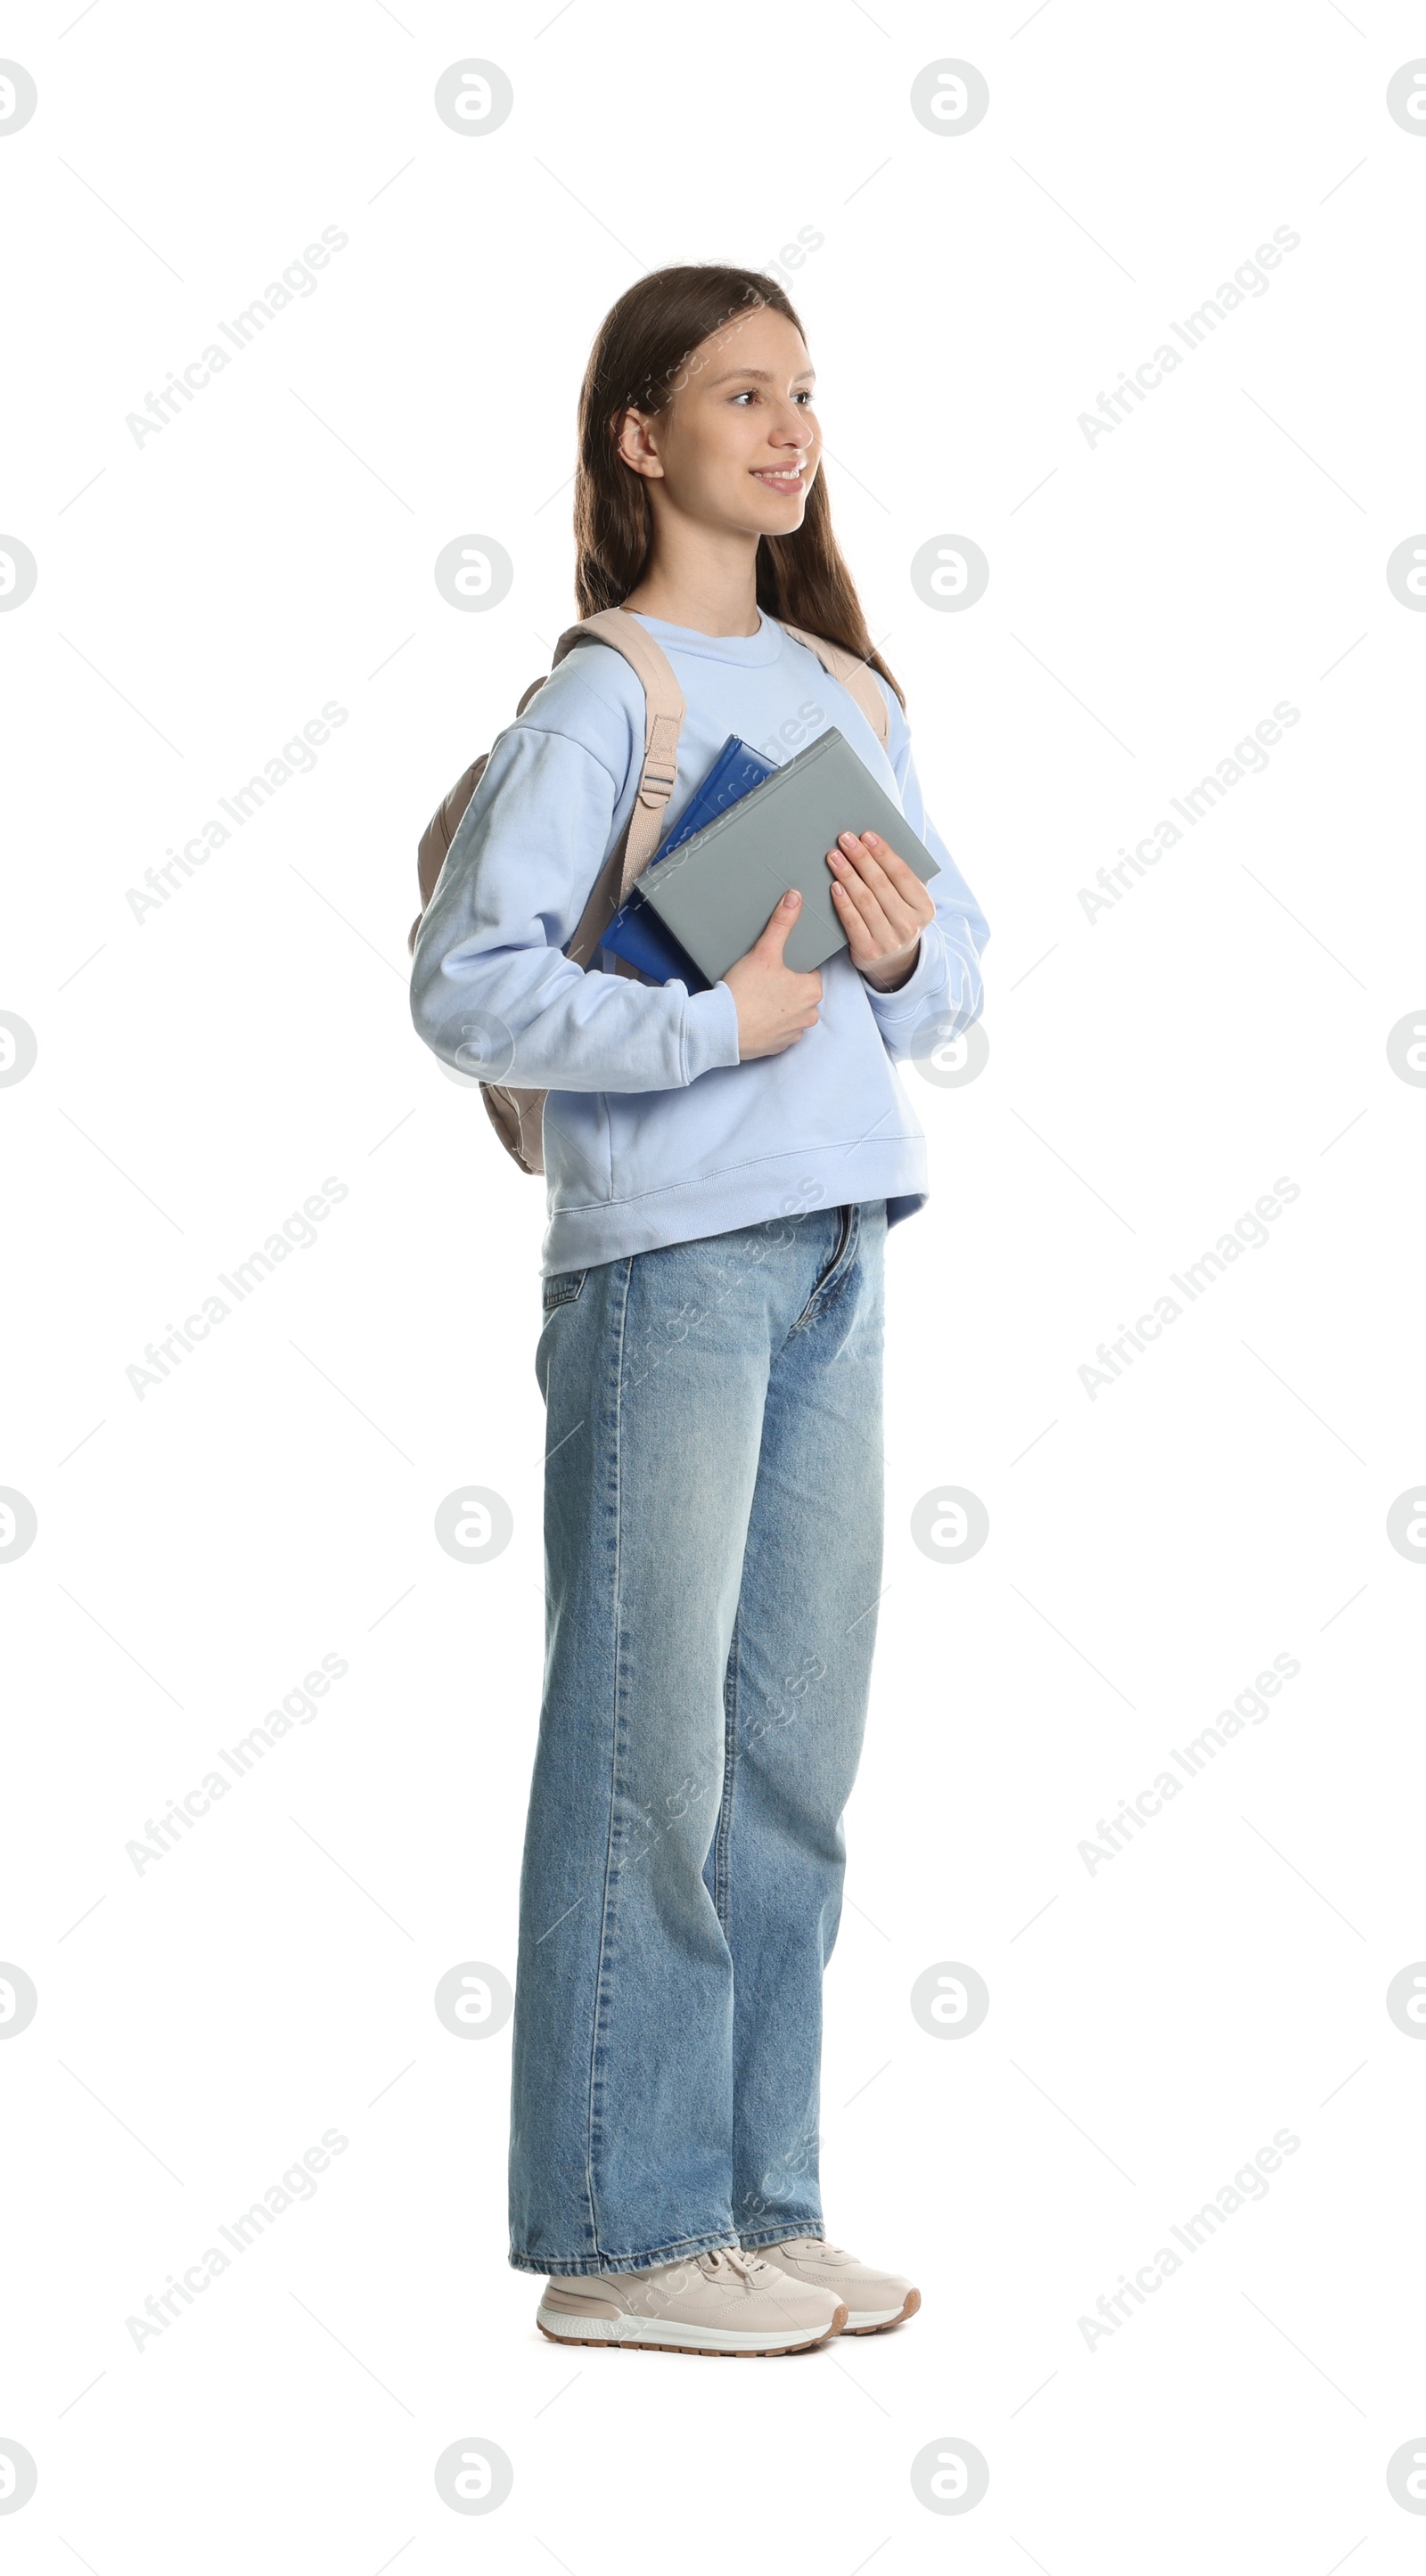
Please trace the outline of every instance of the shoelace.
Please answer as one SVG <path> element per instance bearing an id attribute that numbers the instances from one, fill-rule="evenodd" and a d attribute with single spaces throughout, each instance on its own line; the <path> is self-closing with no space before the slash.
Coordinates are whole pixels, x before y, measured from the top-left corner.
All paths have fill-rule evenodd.
<path id="1" fill-rule="evenodd" d="M 734 2248 L 721 2248 L 706 2252 L 698 2258 L 698 2267 L 711 2279 L 717 2280 L 727 2274 L 751 2287 L 758 2287 L 759 2277 L 771 2268 L 761 2256 Z"/>
<path id="2" fill-rule="evenodd" d="M 806 2247 L 837 2261 L 855 2262 L 856 2258 L 851 2255 L 848 2249 L 833 2245 L 822 2238 L 803 2238 L 784 2241 L 791 2247 Z"/>

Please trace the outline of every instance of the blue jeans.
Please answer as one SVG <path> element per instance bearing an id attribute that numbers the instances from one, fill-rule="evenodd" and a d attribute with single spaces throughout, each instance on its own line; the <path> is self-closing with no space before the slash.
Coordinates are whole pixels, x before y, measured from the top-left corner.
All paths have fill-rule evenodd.
<path id="1" fill-rule="evenodd" d="M 545 1686 L 522 1873 L 510 2160 L 511 2263 L 557 2276 L 637 2270 L 736 2243 L 751 2247 L 821 2230 L 817 2142 L 822 1973 L 839 1925 L 844 1849 L 840 1822 L 860 1755 L 881 1580 L 883 1467 L 881 1415 L 885 1201 L 805 1212 L 547 1278 L 536 1370 L 547 1405 Z"/>

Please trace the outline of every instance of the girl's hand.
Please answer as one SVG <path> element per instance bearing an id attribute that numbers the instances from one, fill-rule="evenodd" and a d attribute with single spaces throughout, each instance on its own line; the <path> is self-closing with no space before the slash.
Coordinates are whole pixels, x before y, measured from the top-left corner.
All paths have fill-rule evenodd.
<path id="1" fill-rule="evenodd" d="M 834 878 L 831 899 L 847 936 L 852 961 L 875 990 L 891 991 L 908 981 L 918 961 L 921 930 L 934 919 L 934 904 L 928 890 L 907 863 L 875 834 L 844 832 L 826 858 Z"/>
<path id="2" fill-rule="evenodd" d="M 800 912 L 802 896 L 794 888 L 784 894 L 755 945 L 729 968 L 723 980 L 734 995 L 739 1027 L 739 1062 L 783 1052 L 799 1041 L 818 1019 L 822 988 L 820 972 L 803 973 L 786 967 L 783 956 L 786 940 Z"/>

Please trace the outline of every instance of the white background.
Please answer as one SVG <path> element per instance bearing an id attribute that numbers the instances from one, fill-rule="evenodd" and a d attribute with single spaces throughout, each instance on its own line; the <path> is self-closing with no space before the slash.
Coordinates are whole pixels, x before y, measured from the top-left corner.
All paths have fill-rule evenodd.
<path id="1" fill-rule="evenodd" d="M 39 563 L 34 596 L 1 621 L 12 820 L 1 1003 L 36 1032 L 35 1070 L 5 1092 L 11 1388 L 0 1473 L 38 1512 L 37 1541 L 0 1572 L 12 1643 L 2 1952 L 35 1980 L 38 2014 L 5 2049 L 10 2333 L 0 2423 L 40 2475 L 4 2536 L 15 2569 L 566 2567 L 1100 2569 L 1418 2567 L 1426 2533 L 1387 2490 L 1387 2459 L 1426 2430 L 1417 2245 L 1426 2053 L 1385 2012 L 1387 1981 L 1423 1954 L 1418 1566 L 1387 1541 L 1387 1510 L 1421 1472 L 1422 1095 L 1388 1064 L 1387 1033 L 1421 1006 L 1420 671 L 1426 628 L 1387 588 L 1386 557 L 1423 525 L 1419 279 L 1425 140 L 1388 116 L 1386 82 L 1423 44 L 1419 14 L 1390 0 L 957 8 L 463 10 L 427 0 L 205 10 L 15 7 L 0 44 L 39 84 L 35 117 L 0 141 L 11 372 L 0 523 Z M 411 1032 L 404 987 L 417 832 L 574 618 L 569 491 L 577 384 L 600 317 L 643 270 L 683 259 L 765 264 L 804 226 L 824 237 L 790 282 L 815 358 L 837 531 L 909 711 L 928 806 L 990 918 L 986 1071 L 961 1089 L 905 1077 L 931 1142 L 932 1201 L 889 1245 L 888 1593 L 828 2011 L 824 2185 L 830 2233 L 921 2281 L 924 2311 L 906 2330 L 758 2372 L 546 2345 L 504 2247 L 508 2030 L 470 2045 L 436 2019 L 435 1981 L 463 1960 L 513 1969 L 515 1888 L 541 1662 L 537 1269 L 543 1197 Z M 1283 699 L 1301 713 L 1270 759 L 1109 912 L 1087 921 L 1078 894 Z M 330 1652 L 350 1673 L 166 1858 L 137 1874 L 124 1848 Z M 318 284 L 142 447 L 124 420 L 330 225 L 349 235 Z M 1136 1841 L 1091 1876 L 1076 1848 L 1282 1653 L 1301 1674 Z M 140 1401 L 125 1370 L 331 1175 L 348 1189 L 317 1234 Z M 141 921 L 125 896 L 329 700 L 349 711 L 315 764 Z M 330 2127 L 350 2142 L 317 2189 L 140 2350 L 125 2324 Z M 1077 1371 L 1284 1175 L 1301 1195 L 1155 1345 L 1091 1400 Z M 1078 2323 L 1283 2127 L 1301 2143 L 1256 2201 L 1091 2349 Z M 1076 421 L 1284 225 L 1300 245 L 1122 425 L 1090 446 Z M 458 615 L 432 582 L 438 549 L 471 530 L 498 538 L 516 573 L 500 608 Z M 432 1516 L 463 1478 L 508 1499 L 514 1541 L 485 1567 L 442 1553 Z M 992 566 L 983 600 L 943 615 L 911 589 L 912 554 L 947 531 L 973 536 Z M 433 112 L 439 74 L 473 55 L 506 71 L 516 104 L 499 131 L 457 136 Z M 991 1536 L 969 1563 L 928 1562 L 908 1522 L 939 1479 L 984 1499 Z M 910 111 L 914 77 L 949 52 L 985 74 L 991 109 L 974 132 L 930 132 Z M 988 1982 L 984 2027 L 948 2045 L 911 2017 L 912 1980 L 950 1959 Z M 469 2436 L 509 2455 L 511 2498 L 476 2522 L 437 2495 L 436 2456 Z M 917 2501 L 911 2459 L 960 2438 L 990 2463 L 986 2500 L 952 2524 Z"/>

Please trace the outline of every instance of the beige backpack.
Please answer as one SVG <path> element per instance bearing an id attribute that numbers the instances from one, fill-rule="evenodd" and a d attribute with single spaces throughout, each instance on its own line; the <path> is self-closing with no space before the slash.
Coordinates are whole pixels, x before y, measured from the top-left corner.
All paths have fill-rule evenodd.
<path id="1" fill-rule="evenodd" d="M 677 779 L 677 751 L 686 704 L 663 650 L 635 615 L 618 606 L 595 614 L 562 632 L 552 657 L 556 667 L 573 648 L 589 642 L 605 643 L 621 653 L 642 680 L 646 698 L 645 748 L 639 786 L 629 822 L 596 881 L 565 953 L 583 967 L 598 947 L 604 930 L 662 838 L 664 811 Z M 484 754 L 471 764 L 447 794 L 422 835 L 417 853 L 421 909 L 412 925 L 407 946 L 414 952 L 421 920 L 433 897 L 448 851 L 490 755 Z M 503 1145 L 526 1173 L 543 1172 L 542 1119 L 545 1092 L 481 1082 L 486 1107 Z M 780 620 L 784 631 L 809 648 L 832 676 L 847 688 L 885 747 L 890 729 L 887 705 L 867 664 L 842 647 Z M 517 703 L 517 721 L 545 683 L 543 677 L 531 683 Z M 617 970 L 637 977 L 637 970 L 615 959 Z"/>

